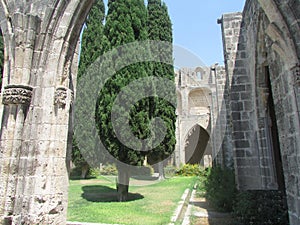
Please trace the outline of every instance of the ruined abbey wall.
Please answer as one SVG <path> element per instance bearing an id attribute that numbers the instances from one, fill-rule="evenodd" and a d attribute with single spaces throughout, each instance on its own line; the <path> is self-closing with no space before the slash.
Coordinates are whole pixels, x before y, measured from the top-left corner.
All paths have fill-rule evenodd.
<path id="1" fill-rule="evenodd" d="M 195 153 L 201 155 L 201 158 L 206 158 L 206 167 L 211 163 L 212 147 L 209 138 L 212 131 L 212 127 L 211 114 L 212 106 L 216 100 L 211 97 L 216 93 L 215 82 L 215 77 L 210 68 L 208 67 L 198 67 L 196 68 L 182 68 L 176 72 L 175 82 L 177 94 L 177 108 L 176 112 L 177 116 L 176 127 L 176 138 L 175 161 L 175 165 L 179 167 L 182 164 L 189 163 L 193 154 Z M 193 135 L 198 125 L 202 128 L 197 135 Z M 201 141 L 203 147 L 201 149 L 197 149 L 197 147 L 202 147 L 196 144 Z M 202 160 L 202 164 L 204 165 L 204 160 Z M 202 138 L 203 140 L 198 140 Z"/>
<path id="2" fill-rule="evenodd" d="M 300 5 L 299 1 L 280 1 L 263 0 L 259 1 L 247 1 L 243 13 L 224 14 L 220 21 L 222 28 L 224 47 L 224 53 L 228 82 L 225 88 L 230 95 L 224 95 L 224 99 L 230 103 L 230 119 L 227 125 L 233 131 L 228 134 L 232 136 L 234 166 L 236 171 L 236 179 L 239 189 L 254 190 L 280 189 L 286 191 L 290 220 L 290 224 L 300 224 L 300 146 L 299 93 L 300 89 L 299 82 L 299 49 L 300 44 L 299 40 L 300 31 L 299 27 Z"/>
<path id="3" fill-rule="evenodd" d="M 0 4 L 0 26 L 4 35 L 5 53 L 2 96 L 0 103 L 1 130 L 0 137 L 0 224 L 66 224 L 68 182 L 66 160 L 70 132 L 73 97 L 76 93 L 76 81 L 78 50 L 78 39 L 82 25 L 93 2 L 88 0 L 57 1 L 49 0 L 30 1 L 21 0 L 17 1 L 3 0 Z M 211 82 L 211 101 L 205 112 L 210 114 L 205 120 L 210 120 L 203 125 L 210 132 L 213 159 L 221 165 L 234 166 L 238 188 L 246 190 L 261 189 L 281 189 L 286 192 L 291 225 L 300 224 L 300 110 L 300 28 L 300 2 L 293 0 L 247 0 L 243 13 L 225 14 L 219 21 L 222 28 L 224 46 L 225 70 L 221 67 L 212 67 L 207 74 L 215 74 L 216 79 Z M 182 101 L 181 113 L 203 113 L 199 107 L 190 108 L 187 101 Z"/>
<path id="4" fill-rule="evenodd" d="M 0 224 L 65 224 L 66 218 L 68 187 L 68 176 L 66 164 L 66 152 L 68 143 L 69 117 L 72 111 L 72 101 L 75 90 L 76 82 L 78 51 L 78 40 L 81 28 L 87 14 L 93 2 L 89 1 L 21 1 L 13 1 L 8 0 L 0 2 L 0 23 L 2 32 L 4 36 L 5 54 L 2 96 L 0 101 L 1 107 L 0 112 L 1 118 L 0 145 L 1 149 L 0 154 Z"/>

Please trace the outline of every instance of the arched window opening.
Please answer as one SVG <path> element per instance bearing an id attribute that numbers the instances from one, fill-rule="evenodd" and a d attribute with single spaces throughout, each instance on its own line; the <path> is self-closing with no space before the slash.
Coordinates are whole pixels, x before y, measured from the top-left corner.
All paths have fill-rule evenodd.
<path id="1" fill-rule="evenodd" d="M 202 74 L 199 70 L 196 74 L 197 80 L 202 80 L 203 79 Z"/>

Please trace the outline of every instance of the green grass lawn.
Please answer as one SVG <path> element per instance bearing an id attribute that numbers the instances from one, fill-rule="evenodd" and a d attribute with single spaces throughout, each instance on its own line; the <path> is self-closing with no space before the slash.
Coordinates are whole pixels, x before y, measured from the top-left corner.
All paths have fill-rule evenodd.
<path id="1" fill-rule="evenodd" d="M 192 188 L 196 179 L 195 177 L 174 177 L 161 182 L 145 185 L 146 181 L 130 179 L 132 184 L 129 189 L 130 194 L 129 197 L 130 200 L 126 202 L 117 202 L 117 194 L 115 188 L 115 184 L 105 177 L 101 177 L 97 179 L 85 180 L 70 180 L 69 195 L 68 221 L 120 224 L 141 225 L 153 225 L 168 224 L 173 213 L 177 206 L 177 204 L 186 188 Z"/>

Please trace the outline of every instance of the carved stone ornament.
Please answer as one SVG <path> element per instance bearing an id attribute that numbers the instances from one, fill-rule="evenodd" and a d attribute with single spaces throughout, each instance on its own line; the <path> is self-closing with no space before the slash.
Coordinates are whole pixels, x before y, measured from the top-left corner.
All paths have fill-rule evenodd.
<path id="1" fill-rule="evenodd" d="M 300 86 L 300 65 L 295 66 L 292 70 L 293 71 L 294 83 L 296 86 Z"/>
<path id="2" fill-rule="evenodd" d="M 29 86 L 23 85 L 8 85 L 4 87 L 3 100 L 2 99 L 3 104 L 7 105 L 12 104 L 23 104 L 27 105 L 30 104 L 32 96 L 32 92 L 33 88 Z"/>
<path id="3" fill-rule="evenodd" d="M 54 104 L 60 107 L 65 107 L 67 104 L 68 101 L 71 105 L 73 101 L 73 92 L 67 88 L 62 86 L 60 87 L 58 87 L 55 92 Z"/>

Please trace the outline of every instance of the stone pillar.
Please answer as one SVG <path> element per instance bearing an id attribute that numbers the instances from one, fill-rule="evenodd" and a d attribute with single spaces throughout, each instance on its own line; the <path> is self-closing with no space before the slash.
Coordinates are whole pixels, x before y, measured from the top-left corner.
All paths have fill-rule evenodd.
<path id="1" fill-rule="evenodd" d="M 224 14 L 220 20 L 218 20 L 218 23 L 221 24 L 223 44 L 224 52 L 225 66 L 226 76 L 225 81 L 222 86 L 222 78 L 220 79 L 220 83 L 217 87 L 220 89 L 220 93 L 223 94 L 223 100 L 219 107 L 219 114 L 220 120 L 219 120 L 221 132 L 223 137 L 222 143 L 220 151 L 222 159 L 218 159 L 217 161 L 221 161 L 222 165 L 229 167 L 233 167 L 233 157 L 232 134 L 232 125 L 231 120 L 236 118 L 232 118 L 233 114 L 232 104 L 231 100 L 234 96 L 232 95 L 239 95 L 240 90 L 232 90 L 233 75 L 238 67 L 242 66 L 245 53 L 241 53 L 242 42 L 240 34 L 241 28 L 242 17 L 242 13 L 230 13 L 228 14 Z M 220 96 L 217 97 L 221 100 Z M 235 97 L 233 100 L 237 100 Z"/>
<path id="2" fill-rule="evenodd" d="M 14 212 L 15 202 L 15 195 L 17 192 L 17 187 L 19 182 L 19 178 L 17 174 L 19 170 L 20 158 L 22 146 L 22 136 L 25 118 L 28 110 L 28 107 L 31 101 L 33 88 L 25 85 L 6 85 L 4 89 L 3 97 L 2 101 L 4 105 L 4 115 L 1 132 L 2 137 L 0 141 L 1 150 L 0 165 L 0 182 L 2 186 L 0 193 L 0 223 L 2 223 L 11 221 L 10 215 Z"/>
<path id="3" fill-rule="evenodd" d="M 180 115 L 177 115 L 176 124 L 176 142 L 174 155 L 175 159 L 175 166 L 179 168 L 180 166 L 180 153 L 181 155 L 180 149 L 180 145 L 181 141 L 180 136 Z"/>
<path id="4" fill-rule="evenodd" d="M 300 119 L 300 65 L 295 66 L 293 69 L 292 69 L 294 85 L 294 89 L 296 100 L 296 107 L 298 112 L 298 116 Z M 299 126 L 300 128 L 300 123 Z"/>
<path id="5" fill-rule="evenodd" d="M 4 34 L 5 56 L 3 103 L 1 115 L 0 150 L 0 224 L 53 224 L 62 225 L 66 224 L 66 219 L 68 188 L 68 177 L 66 159 L 67 142 L 70 142 L 69 123 L 73 93 L 76 87 L 78 48 L 78 41 L 82 25 L 93 2 L 92 0 L 82 1 L 77 0 L 71 1 L 54 1 L 50 0 L 38 1 L 16 1 L 8 0 L 0 2 L 0 12 L 1 28 Z"/>

